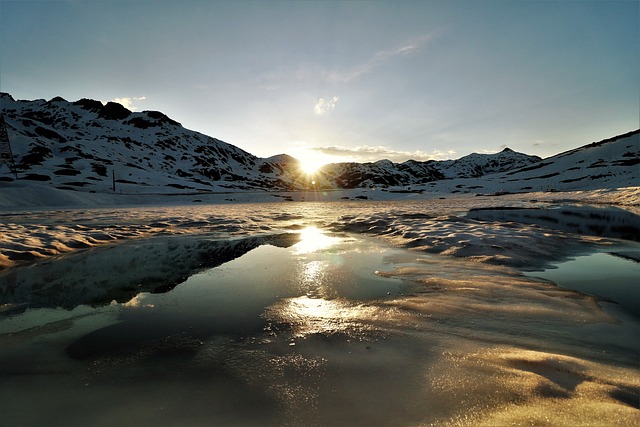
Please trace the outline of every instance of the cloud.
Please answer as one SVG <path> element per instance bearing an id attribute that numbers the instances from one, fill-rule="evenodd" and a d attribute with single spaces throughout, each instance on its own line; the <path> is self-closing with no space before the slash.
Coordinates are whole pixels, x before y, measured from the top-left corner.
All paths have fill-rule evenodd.
<path id="1" fill-rule="evenodd" d="M 296 67 L 286 66 L 253 78 L 245 79 L 240 76 L 241 80 L 235 82 L 239 86 L 249 83 L 258 86 L 264 90 L 274 90 L 291 85 L 291 80 L 299 82 L 315 82 L 320 81 L 332 83 L 347 83 L 394 59 L 414 54 L 427 45 L 433 40 L 441 35 L 441 30 L 436 31 L 409 39 L 392 48 L 375 52 L 364 62 L 348 68 L 330 68 L 323 64 L 317 63 L 313 64 L 305 63 Z"/>
<path id="2" fill-rule="evenodd" d="M 319 98 L 315 105 L 314 109 L 316 114 L 319 115 L 332 111 L 335 107 L 339 99 L 339 96 L 333 96 L 330 100 L 326 100 L 323 98 Z"/>
<path id="3" fill-rule="evenodd" d="M 440 31 L 436 31 L 429 34 L 423 35 L 404 42 L 401 45 L 389 50 L 384 50 L 376 52 L 368 61 L 345 71 L 335 71 L 327 73 L 327 78 L 329 81 L 347 83 L 396 57 L 405 56 L 414 53 L 427 44 L 439 35 Z"/>
<path id="4" fill-rule="evenodd" d="M 476 150 L 477 153 L 482 154 L 495 154 L 500 152 L 507 148 L 509 148 L 507 144 L 502 144 L 496 149 L 480 149 Z"/>
<path id="5" fill-rule="evenodd" d="M 120 104 L 124 106 L 126 108 L 132 111 L 137 111 L 137 107 L 133 104 L 138 101 L 142 101 L 146 100 L 146 96 L 142 96 L 140 97 L 134 97 L 116 98 L 112 99 L 111 102 L 115 102 Z"/>
<path id="6" fill-rule="evenodd" d="M 451 159 L 456 152 L 453 150 L 444 151 L 434 150 L 430 153 L 419 150 L 413 151 L 403 151 L 395 150 L 385 146 L 377 146 L 361 145 L 363 146 L 350 147 L 338 146 L 316 147 L 310 149 L 326 154 L 345 159 L 344 161 L 367 162 L 373 162 L 385 159 L 398 163 L 404 162 L 408 160 L 424 161 L 431 160 L 440 160 Z"/>

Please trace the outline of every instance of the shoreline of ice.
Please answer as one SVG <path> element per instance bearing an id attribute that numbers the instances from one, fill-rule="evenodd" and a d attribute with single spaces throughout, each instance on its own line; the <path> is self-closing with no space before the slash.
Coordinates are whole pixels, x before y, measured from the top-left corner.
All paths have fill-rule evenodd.
<path id="1" fill-rule="evenodd" d="M 196 203 L 211 204 L 263 203 L 276 202 L 320 202 L 356 200 L 365 201 L 413 201 L 424 200 L 474 198 L 496 200 L 496 204 L 505 199 L 536 199 L 542 201 L 550 201 L 565 200 L 593 204 L 609 204 L 633 207 L 640 207 L 640 186 L 562 191 L 506 192 L 483 193 L 451 191 L 452 183 L 446 183 L 432 189 L 414 191 L 403 188 L 392 188 L 386 189 L 364 188 L 309 191 L 242 191 L 195 193 L 142 193 L 86 192 L 57 189 L 44 184 L 19 182 L 3 183 L 0 189 L 0 209 L 9 212 L 37 209 L 65 209 L 95 207 L 124 207 L 192 204 Z"/>

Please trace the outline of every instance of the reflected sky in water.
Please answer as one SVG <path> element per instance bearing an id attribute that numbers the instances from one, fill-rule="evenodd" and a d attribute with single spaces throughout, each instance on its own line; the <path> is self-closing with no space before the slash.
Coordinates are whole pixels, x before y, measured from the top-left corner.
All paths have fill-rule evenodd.
<path id="1" fill-rule="evenodd" d="M 608 308 L 618 308 L 640 320 L 640 263 L 632 260 L 606 253 L 596 253 L 586 256 L 577 257 L 559 264 L 547 270 L 528 273 L 531 277 L 539 277 L 553 281 L 560 286 L 603 298 L 603 300 L 614 304 Z"/>
<path id="2" fill-rule="evenodd" d="M 353 324 L 366 319 L 371 310 L 364 310 L 359 306 L 363 302 L 399 295 L 401 286 L 400 279 L 379 276 L 376 271 L 386 263 L 385 257 L 401 251 L 383 247 L 371 240 L 328 234 L 314 227 L 300 230 L 300 240 L 291 246 L 282 248 L 267 244 L 251 250 L 239 258 L 192 276 L 169 292 L 162 294 L 145 293 L 124 304 L 129 309 L 124 317 L 131 323 L 152 315 L 157 323 L 171 325 L 189 323 L 193 330 L 206 334 L 254 334 L 275 322 L 288 329 L 293 328 L 297 336 L 313 333 L 346 332 Z"/>

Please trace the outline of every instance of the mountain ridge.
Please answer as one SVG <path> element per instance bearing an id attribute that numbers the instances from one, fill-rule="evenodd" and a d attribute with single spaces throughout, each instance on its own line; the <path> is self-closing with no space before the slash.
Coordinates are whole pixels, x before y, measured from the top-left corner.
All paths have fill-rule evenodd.
<path id="1" fill-rule="evenodd" d="M 20 180 L 41 181 L 57 188 L 101 192 L 112 190 L 115 185 L 120 191 L 139 193 L 168 191 L 211 192 L 247 190 L 286 190 L 423 186 L 445 180 L 474 179 L 526 170 L 545 162 L 539 157 L 516 152 L 508 148 L 494 154 L 473 153 L 454 160 L 420 162 L 412 159 L 398 164 L 385 159 L 368 163 L 336 163 L 325 165 L 313 175 L 302 174 L 296 159 L 286 154 L 260 158 L 224 141 L 187 129 L 161 112 L 150 110 L 135 113 L 115 102 L 103 102 L 85 98 L 72 103 L 58 96 L 48 101 L 41 99 L 31 101 L 15 100 L 9 93 L 0 93 L 1 111 L 5 119 Z M 597 148 L 607 143 L 602 141 L 559 154 L 573 156 L 590 147 Z M 0 169 L 0 182 L 13 180 L 3 165 Z M 621 166 L 634 166 L 633 159 L 617 159 Z M 629 155 L 637 159 L 637 151 Z M 622 136 L 635 135 L 632 131 Z M 523 179 L 533 179 L 523 175 Z"/>

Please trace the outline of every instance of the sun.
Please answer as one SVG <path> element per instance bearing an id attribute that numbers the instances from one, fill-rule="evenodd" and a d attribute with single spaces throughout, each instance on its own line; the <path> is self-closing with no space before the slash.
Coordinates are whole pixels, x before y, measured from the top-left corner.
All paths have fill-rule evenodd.
<path id="1" fill-rule="evenodd" d="M 305 175 L 311 176 L 317 173 L 319 169 L 328 163 L 332 160 L 331 156 L 312 150 L 306 149 L 300 149 L 295 150 L 294 157 L 298 160 L 299 164 L 299 168 Z"/>
<path id="2" fill-rule="evenodd" d="M 311 158 L 307 158 L 305 159 L 299 159 L 299 167 L 304 174 L 309 175 L 313 175 L 318 172 L 318 171 L 325 163 L 317 159 Z"/>

